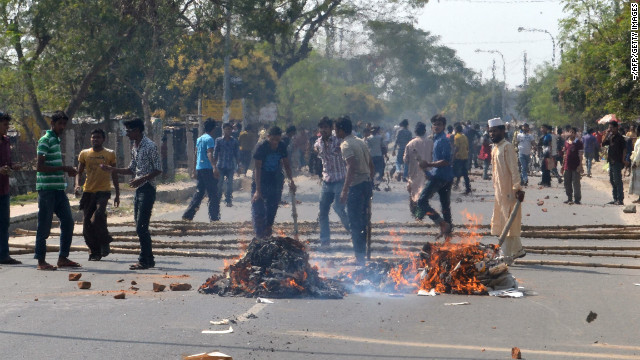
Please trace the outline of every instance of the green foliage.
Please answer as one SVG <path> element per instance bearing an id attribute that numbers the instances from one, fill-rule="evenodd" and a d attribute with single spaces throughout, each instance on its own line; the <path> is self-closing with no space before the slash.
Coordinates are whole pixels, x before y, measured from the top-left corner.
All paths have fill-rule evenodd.
<path id="1" fill-rule="evenodd" d="M 537 69 L 535 77 L 529 79 L 529 84 L 526 90 L 521 93 L 518 99 L 517 110 L 531 121 L 541 124 L 545 123 L 554 126 L 562 126 L 568 124 L 579 125 L 582 123 L 577 119 L 571 119 L 560 107 L 558 103 L 558 92 L 557 85 L 559 77 L 559 71 L 547 65 Z"/>

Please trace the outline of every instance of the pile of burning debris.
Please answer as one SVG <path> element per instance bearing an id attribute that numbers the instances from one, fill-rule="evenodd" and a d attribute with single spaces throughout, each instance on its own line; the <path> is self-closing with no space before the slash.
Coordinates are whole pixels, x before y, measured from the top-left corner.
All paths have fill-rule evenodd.
<path id="1" fill-rule="evenodd" d="M 215 275 L 208 279 L 199 289 L 201 293 L 236 296 L 285 298 L 302 297 L 313 297 L 339 299 L 343 297 L 345 293 L 341 285 L 336 280 L 324 279 L 319 276 L 317 267 L 311 267 L 308 261 L 309 256 L 303 243 L 288 237 L 271 237 L 262 239 L 254 238 L 248 246 L 246 254 L 234 264 L 226 266 L 222 275 Z"/>
<path id="2" fill-rule="evenodd" d="M 373 290 L 387 292 L 417 292 L 418 290 L 433 291 L 439 293 L 481 295 L 485 295 L 494 290 L 517 289 L 517 284 L 512 275 L 508 272 L 508 268 L 496 245 L 487 245 L 477 242 L 472 243 L 427 243 L 418 256 L 410 254 L 407 259 L 397 262 L 384 261 L 380 262 L 371 262 L 365 266 L 349 273 L 342 271 L 338 278 L 343 281 L 355 291 Z"/>

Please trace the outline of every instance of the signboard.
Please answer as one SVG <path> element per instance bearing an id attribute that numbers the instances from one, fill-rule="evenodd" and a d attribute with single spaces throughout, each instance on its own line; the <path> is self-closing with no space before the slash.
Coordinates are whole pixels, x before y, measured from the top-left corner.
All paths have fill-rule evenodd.
<path id="1" fill-rule="evenodd" d="M 210 117 L 217 121 L 221 121 L 223 118 L 224 106 L 224 102 L 222 101 L 206 99 L 202 99 L 202 110 L 203 118 L 205 119 Z M 230 108 L 230 120 L 243 121 L 243 108 L 242 99 L 232 100 Z"/>

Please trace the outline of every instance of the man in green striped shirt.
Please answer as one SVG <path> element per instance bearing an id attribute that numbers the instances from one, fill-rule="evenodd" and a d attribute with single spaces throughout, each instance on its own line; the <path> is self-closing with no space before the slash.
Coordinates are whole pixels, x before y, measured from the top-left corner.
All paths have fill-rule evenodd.
<path id="1" fill-rule="evenodd" d="M 55 266 L 49 264 L 45 261 L 46 253 L 46 240 L 49 236 L 54 212 L 58 217 L 60 222 L 60 249 L 57 267 L 81 267 L 79 264 L 68 259 L 74 227 L 74 223 L 68 198 L 65 192 L 66 184 L 65 172 L 69 177 L 75 177 L 77 173 L 75 167 L 63 165 L 60 143 L 60 138 L 70 120 L 63 111 L 56 111 L 51 118 L 51 128 L 38 140 L 37 155 L 37 172 L 36 189 L 38 193 L 38 205 L 39 209 L 34 258 L 38 260 L 37 270 L 57 270 Z"/>

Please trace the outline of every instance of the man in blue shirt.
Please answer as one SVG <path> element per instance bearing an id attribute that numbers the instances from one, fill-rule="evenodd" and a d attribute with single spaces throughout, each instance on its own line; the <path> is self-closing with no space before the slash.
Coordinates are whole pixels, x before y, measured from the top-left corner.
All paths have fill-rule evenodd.
<path id="1" fill-rule="evenodd" d="M 586 172 L 587 172 L 586 176 L 591 178 L 591 169 L 593 160 L 597 157 L 596 151 L 597 145 L 597 138 L 593 135 L 594 129 L 588 129 L 586 134 L 582 137 L 582 141 L 584 146 L 584 156 L 586 164 Z"/>
<path id="2" fill-rule="evenodd" d="M 427 177 L 427 184 L 421 193 L 417 203 L 415 216 L 418 220 L 422 220 L 426 215 L 436 224 L 440 227 L 441 232 L 439 237 L 444 235 L 446 239 L 450 238 L 452 223 L 450 205 L 450 197 L 453 178 L 451 145 L 449 140 L 444 132 L 446 124 L 446 118 L 441 115 L 436 115 L 431 118 L 433 138 L 434 142 L 431 163 L 424 160 L 420 161 L 420 167 L 424 170 Z M 442 211 L 442 217 L 429 205 L 429 200 L 435 193 L 439 194 Z"/>
<path id="3" fill-rule="evenodd" d="M 206 193 L 208 194 L 208 210 L 210 221 L 218 221 L 220 217 L 219 202 L 217 186 L 219 174 L 215 174 L 214 167 L 213 154 L 215 143 L 213 136 L 216 127 L 215 123 L 212 119 L 208 119 L 204 125 L 204 129 L 205 133 L 197 139 L 196 148 L 196 170 L 197 186 L 196 191 L 188 207 L 182 217 L 183 220 L 192 221 Z"/>

